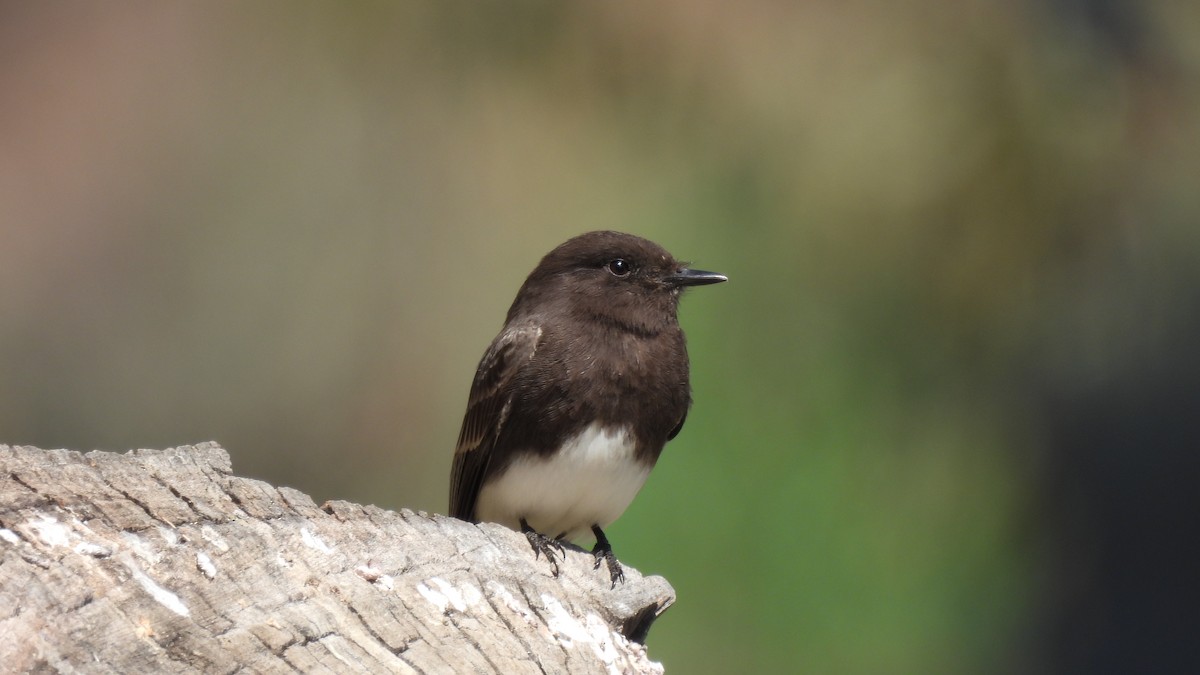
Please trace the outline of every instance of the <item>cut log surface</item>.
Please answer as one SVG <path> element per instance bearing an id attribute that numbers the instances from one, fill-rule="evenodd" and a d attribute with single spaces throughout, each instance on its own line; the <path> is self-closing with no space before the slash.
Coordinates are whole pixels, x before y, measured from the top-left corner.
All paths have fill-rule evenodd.
<path id="1" fill-rule="evenodd" d="M 626 581 L 611 589 L 606 568 L 595 570 L 591 554 L 569 546 L 558 578 L 544 559 L 535 559 L 525 536 L 495 524 L 475 525 L 443 516 L 334 501 L 319 506 L 299 491 L 233 475 L 229 455 L 215 442 L 162 450 L 86 453 L 0 445 L 0 672 L 167 673 L 175 672 L 662 673 L 641 644 L 653 620 L 674 602 L 674 592 L 666 580 L 625 567 Z"/>

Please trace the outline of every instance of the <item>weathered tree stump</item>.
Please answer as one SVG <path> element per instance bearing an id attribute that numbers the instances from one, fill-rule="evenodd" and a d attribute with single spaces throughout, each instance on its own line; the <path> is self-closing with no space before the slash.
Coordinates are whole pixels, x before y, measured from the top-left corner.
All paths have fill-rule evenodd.
<path id="1" fill-rule="evenodd" d="M 593 570 L 593 557 L 570 547 L 556 579 L 544 559 L 536 560 L 524 536 L 493 524 L 474 525 L 446 517 L 335 501 L 318 506 L 302 492 L 232 475 L 229 455 L 214 442 L 162 450 L 139 450 L 121 454 L 0 446 L 0 672 L 202 672 L 617 673 L 662 672 L 641 644 L 652 621 L 674 601 L 674 592 L 662 577 L 644 577 L 626 566 L 626 582 L 610 590 L 607 572 Z"/>

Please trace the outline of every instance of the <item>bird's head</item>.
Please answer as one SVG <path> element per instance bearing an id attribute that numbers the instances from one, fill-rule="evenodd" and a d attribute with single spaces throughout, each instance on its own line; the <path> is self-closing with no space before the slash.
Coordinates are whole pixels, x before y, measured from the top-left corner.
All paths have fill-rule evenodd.
<path id="1" fill-rule="evenodd" d="M 565 242 L 546 255 L 527 279 L 510 310 L 509 319 L 522 312 L 542 311 L 590 317 L 639 331 L 655 333 L 676 324 L 676 312 L 680 295 L 686 287 L 718 283 L 728 280 L 724 275 L 690 268 L 654 242 L 632 235 L 610 231 L 597 231 L 580 235 Z"/>

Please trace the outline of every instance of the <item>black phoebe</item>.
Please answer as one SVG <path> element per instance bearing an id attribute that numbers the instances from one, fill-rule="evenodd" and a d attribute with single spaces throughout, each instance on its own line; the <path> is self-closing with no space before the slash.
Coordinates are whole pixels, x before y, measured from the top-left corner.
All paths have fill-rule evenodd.
<path id="1" fill-rule="evenodd" d="M 684 287 L 727 281 L 723 275 L 688 268 L 655 243 L 629 234 L 606 231 L 586 233 L 567 241 L 546 255 L 525 281 L 508 312 L 505 325 L 484 354 L 475 375 L 454 458 L 450 489 L 451 516 L 474 522 L 496 522 L 525 532 L 536 554 L 544 553 L 558 575 L 554 549 L 562 552 L 561 542 L 591 533 L 596 537 L 596 568 L 605 559 L 613 585 L 624 576 L 603 530 L 620 516 L 643 485 L 667 441 L 679 434 L 690 405 L 689 363 L 683 333 L 677 319 L 678 302 Z"/>

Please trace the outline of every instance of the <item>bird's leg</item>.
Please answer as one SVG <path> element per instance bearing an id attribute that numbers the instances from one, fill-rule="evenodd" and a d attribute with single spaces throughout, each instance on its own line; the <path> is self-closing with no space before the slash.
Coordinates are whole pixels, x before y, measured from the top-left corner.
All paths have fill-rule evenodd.
<path id="1" fill-rule="evenodd" d="M 543 553 L 552 566 L 552 573 L 556 578 L 559 574 L 559 567 L 554 550 L 558 549 L 558 557 L 565 557 L 565 551 L 561 543 L 533 529 L 524 518 L 519 519 L 521 530 L 525 535 L 535 553 L 535 559 Z"/>
<path id="2" fill-rule="evenodd" d="M 602 560 L 606 563 L 610 575 L 611 585 L 613 589 L 618 581 L 624 582 L 624 576 L 622 568 L 613 551 L 610 543 L 599 526 L 594 524 L 591 528 L 596 538 L 596 543 L 592 551 L 595 558 L 594 570 L 599 568 Z"/>

